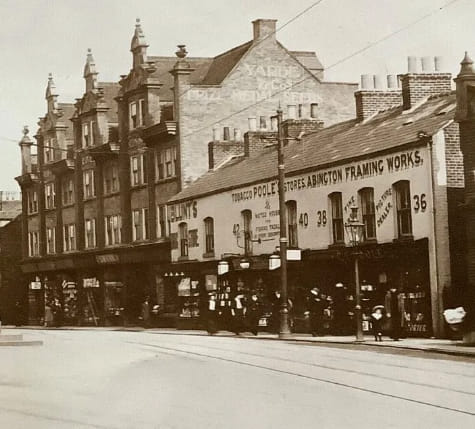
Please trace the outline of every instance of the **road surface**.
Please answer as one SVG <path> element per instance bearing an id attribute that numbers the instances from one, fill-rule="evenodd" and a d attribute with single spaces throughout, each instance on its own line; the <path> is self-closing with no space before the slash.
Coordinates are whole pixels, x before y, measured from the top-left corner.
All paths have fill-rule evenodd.
<path id="1" fill-rule="evenodd" d="M 276 429 L 331 428 L 446 428 L 475 428 L 475 360 L 416 352 L 387 352 L 376 348 L 368 349 L 350 346 L 331 346 L 239 338 L 198 336 L 150 332 L 24 330 L 25 338 L 44 340 L 43 347 L 0 347 L 0 428 L 78 429 L 87 428 L 227 429 L 240 428 Z"/>

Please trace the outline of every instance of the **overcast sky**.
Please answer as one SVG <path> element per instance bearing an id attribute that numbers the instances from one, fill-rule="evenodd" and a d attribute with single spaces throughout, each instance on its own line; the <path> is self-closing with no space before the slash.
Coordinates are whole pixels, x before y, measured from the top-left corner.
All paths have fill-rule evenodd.
<path id="1" fill-rule="evenodd" d="M 140 17 L 149 47 L 148 53 L 154 55 L 174 55 L 177 44 L 186 44 L 190 56 L 214 56 L 253 38 L 251 20 L 259 18 L 276 18 L 278 28 L 317 1 L 313 0 L 177 0 L 170 1 L 159 0 L 0 0 L 0 160 L 0 190 L 19 190 L 14 178 L 21 170 L 18 142 L 21 138 L 23 125 L 29 125 L 31 137 L 36 132 L 38 118 L 46 113 L 45 91 L 48 73 L 53 73 L 60 102 L 72 102 L 84 93 L 83 69 L 88 47 L 92 49 L 100 81 L 117 81 L 120 75 L 128 73 L 131 66 L 130 45 L 136 18 Z M 450 72 L 457 74 L 465 49 L 475 55 L 475 0 L 458 0 L 422 21 L 336 66 L 331 65 L 418 19 L 448 4 L 450 0 L 324 0 L 278 32 L 277 37 L 289 50 L 314 50 L 326 68 L 326 80 L 358 82 L 362 73 L 393 74 L 407 72 L 407 56 L 444 56 Z"/>

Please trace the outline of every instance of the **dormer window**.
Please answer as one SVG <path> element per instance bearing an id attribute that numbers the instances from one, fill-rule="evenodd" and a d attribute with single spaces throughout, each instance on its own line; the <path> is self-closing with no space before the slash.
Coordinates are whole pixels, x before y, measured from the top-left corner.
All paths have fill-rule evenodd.
<path id="1" fill-rule="evenodd" d="M 129 127 L 131 130 L 144 125 L 145 123 L 145 99 L 139 99 L 141 100 L 134 101 L 129 104 Z"/>
<path id="2" fill-rule="evenodd" d="M 46 209 L 51 209 L 55 207 L 55 186 L 54 182 L 49 183 L 45 184 L 45 203 Z"/>
<path id="3" fill-rule="evenodd" d="M 83 171 L 83 193 L 84 199 L 93 198 L 95 195 L 94 170 L 90 169 L 88 170 Z"/>
<path id="4" fill-rule="evenodd" d="M 44 149 L 44 162 L 47 163 L 48 163 L 54 160 L 53 144 L 54 140 L 52 139 L 48 139 L 45 144 Z"/>
<path id="5" fill-rule="evenodd" d="M 94 135 L 95 121 L 89 121 L 91 122 L 83 123 L 83 131 L 82 135 L 83 139 L 83 148 L 86 148 L 94 145 Z"/>

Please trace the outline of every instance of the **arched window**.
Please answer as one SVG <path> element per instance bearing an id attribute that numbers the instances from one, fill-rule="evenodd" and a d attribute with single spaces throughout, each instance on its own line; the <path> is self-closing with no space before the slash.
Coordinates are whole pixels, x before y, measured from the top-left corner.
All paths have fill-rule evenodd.
<path id="1" fill-rule="evenodd" d="M 332 229 L 333 243 L 344 243 L 344 228 L 343 213 L 342 196 L 341 192 L 334 192 L 329 195 L 330 203 L 331 207 L 332 223 Z"/>
<path id="2" fill-rule="evenodd" d="M 214 253 L 214 221 L 212 217 L 208 217 L 204 219 L 205 233 L 205 252 L 208 253 Z"/>
<path id="3" fill-rule="evenodd" d="M 409 181 L 404 180 L 402 181 L 396 182 L 393 186 L 395 192 L 396 204 L 396 211 L 397 225 L 398 237 L 405 237 L 412 236 L 412 225 L 411 208 L 410 185 Z"/>
<path id="4" fill-rule="evenodd" d="M 187 257 L 188 255 L 188 234 L 187 223 L 183 222 L 179 224 L 179 235 L 180 253 L 181 257 Z"/>
<path id="5" fill-rule="evenodd" d="M 365 226 L 364 231 L 364 240 L 376 240 L 376 225 L 375 216 L 374 193 L 374 189 L 368 187 L 366 188 L 362 188 L 359 192 L 359 196 L 360 204 L 361 208 L 362 220 Z"/>
<path id="6" fill-rule="evenodd" d="M 243 228 L 244 246 L 245 254 L 248 255 L 252 254 L 252 214 L 251 210 L 244 210 L 241 212 Z"/>
<path id="7" fill-rule="evenodd" d="M 297 203 L 294 199 L 286 202 L 287 213 L 288 235 L 288 241 L 289 247 L 294 248 L 298 247 L 298 240 L 297 217 Z"/>

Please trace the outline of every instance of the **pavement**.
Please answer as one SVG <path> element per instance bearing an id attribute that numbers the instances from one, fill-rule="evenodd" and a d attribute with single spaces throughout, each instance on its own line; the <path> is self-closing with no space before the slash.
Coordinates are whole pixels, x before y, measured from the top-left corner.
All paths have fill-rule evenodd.
<path id="1" fill-rule="evenodd" d="M 242 333 L 237 336 L 229 331 L 220 331 L 212 336 L 221 337 L 248 338 L 248 339 L 299 342 L 304 343 L 361 345 L 374 347 L 421 351 L 451 355 L 469 357 L 475 358 L 475 346 L 464 345 L 461 340 L 457 340 L 430 338 L 405 338 L 395 341 L 387 337 L 383 337 L 383 342 L 375 342 L 373 336 L 365 336 L 364 341 L 359 343 L 354 336 L 321 336 L 313 337 L 309 334 L 297 333 L 281 338 L 276 334 L 261 332 L 256 336 L 249 333 Z M 146 329 L 140 326 L 122 327 L 71 327 L 47 328 L 40 326 L 25 326 L 21 329 L 46 330 L 83 330 L 114 331 L 143 332 L 156 333 L 174 335 L 203 336 L 209 335 L 205 330 L 179 330 L 171 328 L 150 328 Z M 5 330 L 17 328 L 13 326 L 2 326 Z"/>

